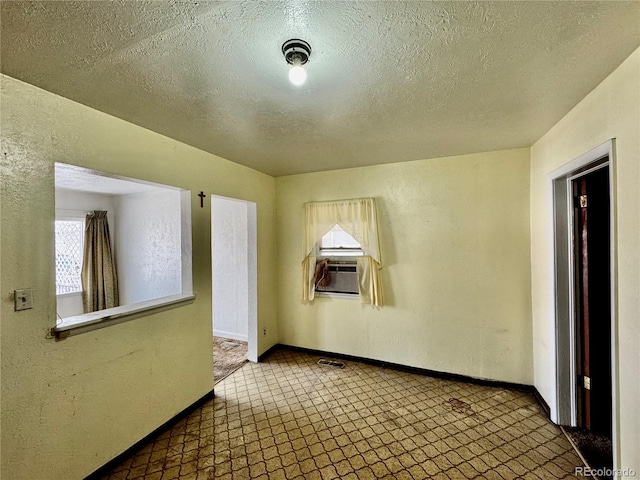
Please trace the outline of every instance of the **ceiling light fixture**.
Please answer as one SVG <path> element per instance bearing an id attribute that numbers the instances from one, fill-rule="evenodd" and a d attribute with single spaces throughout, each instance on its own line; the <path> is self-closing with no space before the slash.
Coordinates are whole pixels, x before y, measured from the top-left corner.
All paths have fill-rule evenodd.
<path id="1" fill-rule="evenodd" d="M 311 53 L 311 46 L 306 42 L 299 39 L 292 39 L 285 42 L 282 46 L 282 51 L 288 64 L 292 66 L 289 71 L 289 78 L 292 83 L 297 86 L 302 85 L 305 81 L 307 76 L 306 71 L 303 67 L 308 61 Z"/>

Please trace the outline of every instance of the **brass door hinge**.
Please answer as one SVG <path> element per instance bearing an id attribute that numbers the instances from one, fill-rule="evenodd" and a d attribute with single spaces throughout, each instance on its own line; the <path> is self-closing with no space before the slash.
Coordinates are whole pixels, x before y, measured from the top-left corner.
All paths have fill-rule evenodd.
<path id="1" fill-rule="evenodd" d="M 591 390 L 591 381 L 590 377 L 586 376 L 583 376 L 583 385 L 584 389 L 589 390 Z"/>

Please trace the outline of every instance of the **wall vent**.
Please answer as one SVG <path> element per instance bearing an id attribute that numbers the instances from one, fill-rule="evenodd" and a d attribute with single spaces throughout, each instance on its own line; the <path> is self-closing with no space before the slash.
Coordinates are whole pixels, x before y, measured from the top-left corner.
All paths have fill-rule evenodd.
<path id="1" fill-rule="evenodd" d="M 317 363 L 322 366 L 329 366 L 341 368 L 345 368 L 345 364 L 341 362 L 331 360 L 321 359 L 317 362 Z"/>

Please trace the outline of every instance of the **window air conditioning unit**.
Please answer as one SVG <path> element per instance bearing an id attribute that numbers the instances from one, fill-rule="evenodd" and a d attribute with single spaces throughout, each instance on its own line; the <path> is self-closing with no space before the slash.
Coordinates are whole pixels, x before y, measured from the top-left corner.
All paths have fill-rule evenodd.
<path id="1" fill-rule="evenodd" d="M 356 262 L 350 262 L 348 263 L 329 263 L 329 273 L 330 281 L 328 285 L 324 286 L 316 286 L 316 292 L 352 294 L 358 294 L 358 280 L 356 266 Z"/>

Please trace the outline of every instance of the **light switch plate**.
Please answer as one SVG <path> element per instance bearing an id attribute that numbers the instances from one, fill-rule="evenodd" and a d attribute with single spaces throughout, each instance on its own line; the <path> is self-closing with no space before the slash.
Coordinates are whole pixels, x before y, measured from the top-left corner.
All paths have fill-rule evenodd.
<path id="1" fill-rule="evenodd" d="M 27 310 L 33 308 L 33 304 L 32 289 L 22 289 L 14 291 L 14 299 L 15 311 Z"/>

